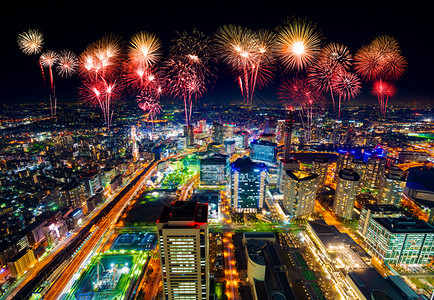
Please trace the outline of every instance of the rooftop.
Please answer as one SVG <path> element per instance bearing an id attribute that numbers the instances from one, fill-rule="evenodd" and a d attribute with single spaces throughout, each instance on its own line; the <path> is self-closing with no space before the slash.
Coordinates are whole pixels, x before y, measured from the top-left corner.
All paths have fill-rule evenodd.
<path id="1" fill-rule="evenodd" d="M 434 233 L 434 226 L 433 226 L 422 220 L 412 217 L 401 217 L 397 218 L 372 218 L 374 220 L 390 232 L 395 233 Z"/>
<path id="2" fill-rule="evenodd" d="M 287 176 L 296 181 L 307 181 L 312 180 L 318 177 L 318 174 L 311 173 L 306 171 L 294 170 L 287 170 L 286 172 Z"/>
<path id="3" fill-rule="evenodd" d="M 368 204 L 364 206 L 364 209 L 369 210 L 372 212 L 385 213 L 402 212 L 402 210 L 396 206 L 394 205 L 387 204 L 381 205 L 372 205 Z"/>
<path id="4" fill-rule="evenodd" d="M 364 295 L 366 299 L 379 300 L 404 300 L 386 280 L 373 268 L 369 268 L 365 269 L 356 269 L 348 273 L 347 276 L 353 281 L 360 292 Z"/>
<path id="5" fill-rule="evenodd" d="M 202 223 L 206 223 L 208 218 L 208 204 L 204 203 L 200 203 L 193 201 L 188 202 L 182 201 L 178 201 L 173 204 L 169 206 L 165 206 L 157 222 L 162 223 L 166 223 L 170 221 L 188 221 Z"/>

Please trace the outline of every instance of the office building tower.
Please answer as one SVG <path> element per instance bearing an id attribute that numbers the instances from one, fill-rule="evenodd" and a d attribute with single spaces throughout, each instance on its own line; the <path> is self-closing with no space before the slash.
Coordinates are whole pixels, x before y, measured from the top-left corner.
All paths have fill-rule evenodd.
<path id="1" fill-rule="evenodd" d="M 363 183 L 363 187 L 369 189 L 378 189 L 379 187 L 380 182 L 380 178 L 384 176 L 385 173 L 386 159 L 382 157 L 373 155 L 369 158 L 367 162 L 366 172 Z"/>
<path id="2" fill-rule="evenodd" d="M 235 211 L 241 211 L 254 212 L 263 207 L 265 192 L 265 182 L 267 175 L 267 168 L 265 164 L 252 162 L 247 156 L 236 160 L 231 166 L 230 187 L 231 205 Z"/>
<path id="3" fill-rule="evenodd" d="M 239 149 L 247 149 L 249 145 L 249 133 L 245 131 L 237 131 L 236 133 L 235 131 L 233 138 L 235 141 L 235 147 Z"/>
<path id="4" fill-rule="evenodd" d="M 214 122 L 212 125 L 212 139 L 214 143 L 223 144 L 224 138 L 224 129 L 222 124 L 216 123 Z"/>
<path id="5" fill-rule="evenodd" d="M 276 159 L 276 154 L 277 154 L 276 150 L 277 144 L 272 142 L 267 141 L 255 140 L 250 144 L 251 150 L 250 156 L 251 156 L 252 161 L 257 162 L 261 162 L 269 164 L 274 164 L 277 162 Z"/>
<path id="6" fill-rule="evenodd" d="M 431 262 L 434 251 L 434 227 L 422 220 L 412 217 L 401 217 L 399 218 L 372 218 L 367 231 L 365 241 L 369 250 L 381 261 L 388 264 L 427 264 Z"/>
<path id="7" fill-rule="evenodd" d="M 324 187 L 327 176 L 329 158 L 325 156 L 321 155 L 318 155 L 313 158 L 312 163 L 312 173 L 317 174 L 318 176 L 318 180 L 317 186 L 318 184 L 318 190 L 320 190 Z"/>
<path id="8" fill-rule="evenodd" d="M 372 218 L 384 218 L 386 217 L 395 218 L 404 216 L 403 211 L 395 205 L 370 205 L 368 204 L 363 206 L 360 216 L 358 226 L 358 231 L 361 236 L 365 237 L 366 235 L 369 224 Z"/>
<path id="9" fill-rule="evenodd" d="M 137 137 L 136 128 L 137 127 L 133 126 L 131 128 L 131 133 L 132 149 L 132 153 L 134 161 L 137 161 L 139 157 L 139 152 L 137 142 Z"/>
<path id="10" fill-rule="evenodd" d="M 314 210 L 317 188 L 317 186 L 319 175 L 304 171 L 293 171 L 289 170 L 285 172 L 285 176 L 283 203 L 284 208 L 291 218 L 296 218 L 305 217 L 311 214 Z"/>
<path id="11" fill-rule="evenodd" d="M 342 169 L 346 168 L 350 169 L 351 167 L 351 163 L 353 159 L 353 155 L 351 153 L 347 152 L 340 152 L 337 159 L 335 172 L 334 181 L 335 182 L 337 182 L 339 177 L 339 173 Z"/>
<path id="12" fill-rule="evenodd" d="M 230 174 L 230 165 L 229 156 L 220 154 L 215 154 L 200 160 L 200 186 L 215 186 L 226 185 L 228 182 Z"/>
<path id="13" fill-rule="evenodd" d="M 351 169 L 343 168 L 339 173 L 337 185 L 333 205 L 333 210 L 334 214 L 341 218 L 350 219 L 352 218 L 352 214 L 356 198 L 356 195 L 359 183 L 360 177 L 356 172 Z"/>
<path id="14" fill-rule="evenodd" d="M 351 163 L 349 167 L 359 174 L 360 178 L 357 194 L 360 194 L 361 192 L 361 188 L 363 187 L 363 183 L 365 178 L 366 172 L 366 168 L 367 164 L 361 159 L 355 158 L 353 158 Z"/>
<path id="15" fill-rule="evenodd" d="M 235 142 L 232 138 L 231 140 L 226 140 L 224 141 L 225 153 L 226 155 L 230 156 L 235 153 Z"/>
<path id="16" fill-rule="evenodd" d="M 224 124 L 223 127 L 223 140 L 232 139 L 234 134 L 234 125 L 232 124 Z"/>
<path id="17" fill-rule="evenodd" d="M 300 162 L 294 159 L 289 159 L 285 162 L 283 162 L 283 158 L 282 160 L 279 160 L 278 164 L 277 185 L 278 188 L 281 193 L 283 193 L 284 189 L 285 176 L 284 175 L 286 171 L 290 170 L 294 171 L 296 170 L 300 170 Z"/>
<path id="18" fill-rule="evenodd" d="M 186 146 L 189 148 L 193 147 L 195 142 L 194 137 L 194 129 L 193 125 L 185 125 L 184 128 L 184 135 L 186 138 Z"/>
<path id="19" fill-rule="evenodd" d="M 275 117 L 267 117 L 266 120 L 265 129 L 264 133 L 271 134 L 276 134 L 276 131 L 277 121 Z"/>
<path id="20" fill-rule="evenodd" d="M 192 201 L 190 202 L 177 202 L 172 206 L 165 206 L 157 223 L 157 228 L 160 251 L 160 261 L 164 295 L 166 299 L 170 300 L 175 299 L 190 299 L 205 300 L 209 299 L 209 254 L 208 223 L 208 205 Z"/>
<path id="21" fill-rule="evenodd" d="M 404 187 L 405 189 L 406 182 L 403 171 L 399 168 L 395 166 L 390 166 L 387 170 L 386 174 L 381 177 L 377 196 L 378 204 L 387 204 L 398 205 L 401 203 Z"/>

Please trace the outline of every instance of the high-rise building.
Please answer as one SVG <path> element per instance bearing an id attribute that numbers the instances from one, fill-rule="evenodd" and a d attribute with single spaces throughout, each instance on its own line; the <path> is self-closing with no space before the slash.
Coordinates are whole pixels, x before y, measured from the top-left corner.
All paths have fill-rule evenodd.
<path id="1" fill-rule="evenodd" d="M 235 147 L 239 149 L 247 149 L 249 144 L 249 133 L 245 131 L 238 131 L 234 134 L 233 138 L 235 141 Z"/>
<path id="2" fill-rule="evenodd" d="M 317 194 L 318 175 L 316 174 L 304 171 L 295 171 L 287 170 L 284 175 L 285 179 L 284 187 L 283 206 L 291 218 L 298 218 L 307 216 L 313 212 L 315 204 L 316 192 Z"/>
<path id="3" fill-rule="evenodd" d="M 380 178 L 384 176 L 385 173 L 386 159 L 382 157 L 374 155 L 369 158 L 367 162 L 366 172 L 364 177 L 363 186 L 364 188 L 371 189 L 378 189 L 379 187 L 380 182 Z"/>
<path id="4" fill-rule="evenodd" d="M 360 178 L 357 194 L 360 194 L 361 190 L 364 180 L 366 173 L 366 164 L 362 159 L 354 158 L 353 158 L 351 163 L 349 167 L 359 174 Z"/>
<path id="5" fill-rule="evenodd" d="M 368 229 L 369 224 L 372 218 L 384 218 L 386 217 L 395 218 L 404 216 L 403 211 L 394 205 L 372 205 L 368 204 L 363 206 L 360 216 L 358 226 L 358 231 L 361 236 L 365 237 Z"/>
<path id="6" fill-rule="evenodd" d="M 186 145 L 188 148 L 193 147 L 195 143 L 194 134 L 194 129 L 193 125 L 185 125 L 184 128 L 184 135 L 186 138 Z"/>
<path id="7" fill-rule="evenodd" d="M 139 157 L 139 152 L 137 144 L 137 139 L 136 128 L 137 127 L 133 126 L 131 128 L 131 133 L 132 149 L 132 153 L 134 161 L 137 161 Z"/>
<path id="8" fill-rule="evenodd" d="M 300 162 L 294 159 L 289 159 L 285 162 L 283 162 L 283 158 L 282 160 L 279 160 L 278 165 L 277 183 L 277 187 L 282 194 L 284 190 L 284 181 L 285 183 L 284 173 L 289 170 L 300 170 Z"/>
<path id="9" fill-rule="evenodd" d="M 227 185 L 230 174 L 230 165 L 229 156 L 220 154 L 215 154 L 211 156 L 200 160 L 200 186 L 210 186 Z"/>
<path id="10" fill-rule="evenodd" d="M 351 153 L 347 152 L 340 152 L 337 159 L 335 172 L 334 181 L 337 182 L 339 177 L 339 173 L 342 169 L 347 168 L 351 168 L 351 163 L 353 159 L 353 155 Z"/>
<path id="11" fill-rule="evenodd" d="M 267 168 L 265 164 L 252 162 L 248 157 L 238 158 L 234 163 L 231 164 L 230 190 L 231 200 L 231 205 L 235 211 L 247 211 L 254 212 L 263 207 L 265 192 L 265 182 L 267 175 Z"/>
<path id="12" fill-rule="evenodd" d="M 275 117 L 267 117 L 266 119 L 265 130 L 264 132 L 268 134 L 276 134 L 276 131 L 277 121 Z"/>
<path id="13" fill-rule="evenodd" d="M 235 141 L 232 139 L 228 140 L 226 140 L 224 141 L 225 153 L 226 155 L 230 156 L 235 153 Z"/>
<path id="14" fill-rule="evenodd" d="M 234 134 L 234 125 L 232 124 L 224 124 L 223 127 L 223 140 L 230 139 L 232 139 Z"/>
<path id="15" fill-rule="evenodd" d="M 369 249 L 383 262 L 389 264 L 426 264 L 430 263 L 434 252 L 434 227 L 422 220 L 412 217 L 401 217 L 399 218 L 372 218 L 367 231 L 365 240 Z"/>
<path id="16" fill-rule="evenodd" d="M 277 154 L 276 150 L 277 144 L 272 142 L 259 140 L 255 140 L 250 144 L 251 150 L 251 154 L 250 154 L 252 161 L 257 162 L 261 162 L 269 164 L 274 164 L 277 162 L 276 159 L 276 154 Z"/>
<path id="17" fill-rule="evenodd" d="M 357 172 L 356 172 L 351 169 L 343 168 L 339 173 L 337 185 L 333 205 L 333 212 L 338 216 L 347 219 L 351 219 L 354 206 L 355 202 L 356 195 L 359 183 L 360 177 Z"/>
<path id="18" fill-rule="evenodd" d="M 216 143 L 223 144 L 224 138 L 224 129 L 222 124 L 214 122 L 212 125 L 212 139 L 214 143 Z"/>
<path id="19" fill-rule="evenodd" d="M 380 180 L 379 189 L 378 193 L 377 198 L 379 204 L 387 204 L 398 205 L 401 203 L 404 187 L 405 189 L 406 182 L 403 171 L 399 168 L 395 166 L 390 166 L 387 170 L 386 174 L 381 177 Z"/>
<path id="20" fill-rule="evenodd" d="M 192 201 L 190 202 L 177 202 L 172 206 L 165 206 L 157 223 L 157 228 L 160 250 L 160 261 L 165 299 L 191 299 L 204 300 L 209 299 L 209 254 L 208 223 L 208 205 Z"/>
<path id="21" fill-rule="evenodd" d="M 313 158 L 312 163 L 312 173 L 317 174 L 318 176 L 318 190 L 322 189 L 324 187 L 327 176 L 327 174 L 329 158 L 323 155 L 318 155 Z"/>

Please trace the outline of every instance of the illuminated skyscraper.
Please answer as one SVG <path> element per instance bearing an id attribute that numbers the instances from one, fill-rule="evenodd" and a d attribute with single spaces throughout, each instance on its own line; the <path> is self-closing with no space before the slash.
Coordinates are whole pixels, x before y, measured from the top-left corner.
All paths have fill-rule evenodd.
<path id="1" fill-rule="evenodd" d="M 294 120 L 293 111 L 294 110 L 290 109 L 285 120 L 283 133 L 284 137 L 284 149 L 283 158 L 278 161 L 278 171 L 277 186 L 280 191 L 283 192 L 284 176 L 285 171 L 290 170 L 300 170 L 300 163 L 291 157 L 291 142 L 293 126 Z"/>
<path id="2" fill-rule="evenodd" d="M 254 163 L 247 157 L 237 159 L 234 163 L 231 164 L 230 190 L 231 196 L 231 204 L 235 211 L 247 211 L 254 212 L 263 207 L 265 192 L 265 182 L 267 175 L 267 167 L 262 163 Z"/>
<path id="3" fill-rule="evenodd" d="M 305 216 L 307 216 L 312 213 L 314 209 L 317 190 L 318 179 L 318 175 L 304 171 L 293 171 L 289 170 L 285 172 L 283 205 L 285 209 L 292 218 L 299 218 Z"/>
<path id="4" fill-rule="evenodd" d="M 372 189 L 377 189 L 379 188 L 380 180 L 384 175 L 385 173 L 386 159 L 382 157 L 374 155 L 374 156 L 370 157 L 367 162 L 366 173 L 364 177 L 363 185 L 365 188 Z"/>
<path id="5" fill-rule="evenodd" d="M 398 205 L 401 203 L 404 187 L 405 189 L 406 181 L 402 170 L 395 166 L 392 166 L 387 169 L 387 174 L 383 175 L 380 179 L 379 189 L 377 197 L 378 201 L 378 204 L 387 204 Z"/>
<path id="6" fill-rule="evenodd" d="M 259 162 L 261 162 L 269 164 L 276 164 L 276 150 L 277 144 L 272 142 L 259 140 L 255 140 L 250 144 L 251 150 L 251 154 L 250 154 L 252 161 Z"/>
<path id="7" fill-rule="evenodd" d="M 361 189 L 363 186 L 364 179 L 366 175 L 366 164 L 363 160 L 355 158 L 353 158 L 351 163 L 349 167 L 359 174 L 360 178 L 357 194 L 360 194 L 361 190 Z"/>
<path id="8" fill-rule="evenodd" d="M 337 185 L 333 205 L 333 212 L 338 216 L 347 219 L 351 219 L 360 178 L 357 172 L 353 171 L 352 169 L 348 169 L 344 168 L 339 173 Z"/>
<path id="9" fill-rule="evenodd" d="M 223 144 L 224 138 L 224 128 L 222 124 L 217 123 L 213 123 L 212 126 L 212 138 L 214 143 Z"/>
<path id="10" fill-rule="evenodd" d="M 132 153 L 134 161 L 137 161 L 139 157 L 139 153 L 137 144 L 137 140 L 136 127 L 134 126 L 131 127 L 131 131 L 132 149 Z"/>
<path id="11" fill-rule="evenodd" d="M 347 168 L 351 168 L 351 163 L 353 159 L 353 155 L 351 153 L 347 152 L 340 152 L 337 159 L 335 172 L 334 181 L 337 182 L 339 177 L 339 173 L 342 169 Z"/>
<path id="12" fill-rule="evenodd" d="M 208 205 L 192 201 L 190 202 L 177 202 L 172 206 L 165 206 L 157 223 L 157 227 L 160 249 L 160 260 L 164 294 L 166 299 L 170 300 L 175 299 L 184 299 L 205 300 L 209 299 L 209 259 L 208 220 Z"/>
<path id="13" fill-rule="evenodd" d="M 329 160 L 326 156 L 318 155 L 316 156 L 315 156 L 312 162 L 312 173 L 317 174 L 318 176 L 318 180 L 317 184 L 318 186 L 318 190 L 322 189 L 324 187 L 327 176 L 328 164 Z"/>
<path id="14" fill-rule="evenodd" d="M 184 128 L 184 135 L 186 138 L 186 146 L 189 148 L 193 147 L 195 142 L 194 135 L 194 129 L 193 125 L 185 125 Z"/>

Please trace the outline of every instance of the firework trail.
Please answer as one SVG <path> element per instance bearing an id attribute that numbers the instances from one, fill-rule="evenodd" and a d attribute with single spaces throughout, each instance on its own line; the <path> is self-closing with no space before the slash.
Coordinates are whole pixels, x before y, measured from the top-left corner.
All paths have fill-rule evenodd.
<path id="1" fill-rule="evenodd" d="M 83 102 L 94 106 L 97 105 L 101 108 L 105 123 L 108 128 L 112 125 L 113 111 L 113 104 L 120 98 L 122 90 L 124 86 L 121 74 L 122 51 L 120 39 L 113 35 L 110 35 L 90 44 L 84 52 L 80 55 L 79 62 L 79 71 L 83 81 L 83 86 L 80 90 L 80 96 Z"/>
<path id="2" fill-rule="evenodd" d="M 343 45 L 335 43 L 328 43 L 321 51 L 316 61 L 308 70 L 308 77 L 311 84 L 320 91 L 326 93 L 330 92 L 330 93 L 334 110 L 335 108 L 335 103 L 333 89 L 333 82 L 339 74 L 349 70 L 351 66 L 352 57 L 347 48 Z"/>
<path id="3" fill-rule="evenodd" d="M 338 118 L 340 118 L 341 106 L 341 100 L 348 101 L 354 98 L 361 92 L 361 81 L 358 76 L 354 73 L 346 71 L 342 71 L 333 79 L 332 84 L 334 88 L 334 92 L 338 97 L 339 101 L 338 110 Z"/>
<path id="4" fill-rule="evenodd" d="M 375 81 L 372 88 L 372 94 L 378 98 L 380 106 L 380 112 L 384 115 L 386 114 L 387 106 L 387 104 L 389 97 L 393 97 L 396 93 L 396 88 L 392 83 L 384 81 L 380 79 L 376 81 Z"/>
<path id="5" fill-rule="evenodd" d="M 192 33 L 183 32 L 178 34 L 177 38 L 172 40 L 172 45 L 170 49 L 169 58 L 164 62 L 164 66 L 166 86 L 169 93 L 174 96 L 183 99 L 185 108 L 185 117 L 186 125 L 190 125 L 193 105 L 193 100 L 197 100 L 203 96 L 207 89 L 213 82 L 215 78 L 214 71 L 215 58 L 214 51 L 211 45 L 211 39 L 201 32 L 194 29 Z"/>
<path id="6" fill-rule="evenodd" d="M 390 91 L 395 90 L 394 86 L 385 81 L 395 81 L 401 78 L 405 71 L 407 64 L 406 60 L 402 55 L 399 45 L 396 39 L 386 35 L 375 38 L 370 44 L 364 46 L 355 54 L 354 59 L 355 69 L 359 76 L 366 81 L 374 82 L 373 89 L 373 94 L 377 96 L 380 106 L 381 112 L 385 117 L 388 97 L 394 96 L 395 92 L 386 92 L 387 96 L 383 93 L 385 85 L 394 87 L 390 89 Z"/>
<path id="7" fill-rule="evenodd" d="M 49 50 L 41 54 L 40 59 L 40 63 L 42 67 L 48 68 L 49 72 L 50 84 L 50 104 L 51 114 L 52 116 L 56 116 L 57 105 L 57 101 L 55 93 L 55 88 L 54 81 L 53 70 L 52 70 L 54 65 L 57 61 L 59 57 L 57 53 L 51 50 Z"/>
<path id="8" fill-rule="evenodd" d="M 248 106 L 252 106 L 252 99 L 256 88 L 260 88 L 267 85 L 273 79 L 273 67 L 275 59 L 275 54 L 273 48 L 275 37 L 274 33 L 267 30 L 261 30 L 255 31 L 241 26 L 231 25 L 223 25 L 217 32 L 215 37 L 218 53 L 222 61 L 227 64 L 234 74 L 238 82 L 239 87 L 243 96 L 244 104 Z"/>

